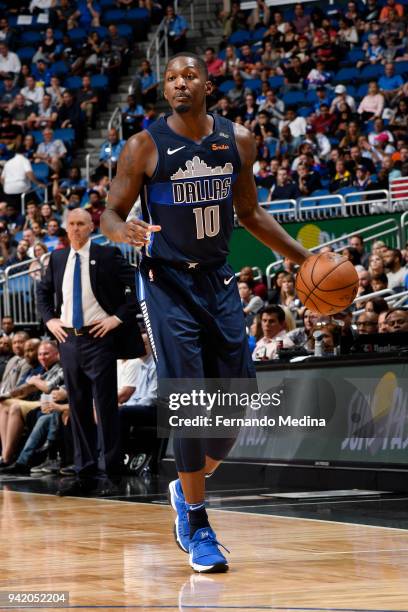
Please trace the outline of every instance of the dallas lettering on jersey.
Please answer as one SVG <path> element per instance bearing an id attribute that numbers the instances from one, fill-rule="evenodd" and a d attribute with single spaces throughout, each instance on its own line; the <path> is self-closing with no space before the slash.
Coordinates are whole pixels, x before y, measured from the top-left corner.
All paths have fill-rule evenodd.
<path id="1" fill-rule="evenodd" d="M 226 163 L 223 167 L 219 166 L 213 167 L 209 166 L 196 155 L 192 160 L 186 161 L 186 171 L 180 168 L 171 177 L 174 203 L 185 204 L 225 199 L 230 195 L 232 181 L 233 167 L 232 163 Z"/>

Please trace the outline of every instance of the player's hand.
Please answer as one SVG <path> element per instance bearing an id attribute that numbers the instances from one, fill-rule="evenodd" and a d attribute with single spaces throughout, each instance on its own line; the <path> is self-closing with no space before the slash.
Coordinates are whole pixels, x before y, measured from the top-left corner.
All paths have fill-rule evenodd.
<path id="1" fill-rule="evenodd" d="M 114 315 L 100 321 L 94 323 L 89 331 L 90 334 L 94 337 L 103 337 L 110 331 L 118 327 L 121 323 Z"/>
<path id="2" fill-rule="evenodd" d="M 151 225 L 142 220 L 132 219 L 123 225 L 122 234 L 122 241 L 136 247 L 140 247 L 149 243 L 151 233 L 160 231 L 162 226 L 156 225 Z"/>
<path id="3" fill-rule="evenodd" d="M 64 343 L 67 337 L 67 332 L 63 329 L 63 325 L 61 320 L 56 318 L 52 318 L 54 319 L 51 319 L 46 323 L 47 327 L 52 334 L 57 338 L 59 342 Z"/>

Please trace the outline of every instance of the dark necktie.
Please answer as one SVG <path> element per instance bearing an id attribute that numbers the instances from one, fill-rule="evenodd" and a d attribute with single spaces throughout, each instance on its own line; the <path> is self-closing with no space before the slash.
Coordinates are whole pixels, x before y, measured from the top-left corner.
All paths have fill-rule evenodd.
<path id="1" fill-rule="evenodd" d="M 83 327 L 84 323 L 82 305 L 82 297 L 81 274 L 81 267 L 80 256 L 77 252 L 75 255 L 74 280 L 73 278 L 73 305 L 72 324 L 74 328 L 79 329 Z"/>

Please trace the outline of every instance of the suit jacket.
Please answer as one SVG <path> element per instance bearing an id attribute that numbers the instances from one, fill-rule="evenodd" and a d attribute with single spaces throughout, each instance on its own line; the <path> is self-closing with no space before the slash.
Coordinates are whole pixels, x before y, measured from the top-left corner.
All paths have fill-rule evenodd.
<path id="1" fill-rule="evenodd" d="M 91 287 L 96 299 L 102 308 L 110 315 L 115 315 L 122 321 L 121 325 L 110 333 L 115 334 L 115 347 L 117 358 L 127 359 L 141 356 L 145 354 L 144 345 L 136 319 L 138 308 L 135 287 L 135 270 L 125 259 L 117 247 L 102 246 L 91 242 L 89 259 L 90 263 L 89 268 Z M 65 269 L 70 251 L 70 247 L 53 251 L 44 278 L 39 284 L 37 290 L 37 301 L 40 314 L 46 324 L 50 319 L 60 317 L 63 300 L 62 287 Z"/>

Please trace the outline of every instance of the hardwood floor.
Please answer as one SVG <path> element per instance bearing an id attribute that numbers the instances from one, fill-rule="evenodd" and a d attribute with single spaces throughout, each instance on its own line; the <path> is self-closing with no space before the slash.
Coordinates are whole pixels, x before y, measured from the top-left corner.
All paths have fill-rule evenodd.
<path id="1" fill-rule="evenodd" d="M 222 575 L 196 575 L 190 570 L 187 556 L 176 547 L 172 534 L 173 513 L 168 506 L 92 499 L 63 498 L 3 490 L 0 494 L 0 591 L 57 590 L 70 591 L 70 606 L 103 606 L 103 610 L 113 610 L 115 606 L 153 610 L 214 609 L 268 609 L 276 611 L 305 610 L 408 610 L 408 531 L 369 526 L 210 510 L 209 515 L 218 537 L 230 550 L 230 572 Z"/>

